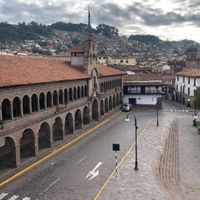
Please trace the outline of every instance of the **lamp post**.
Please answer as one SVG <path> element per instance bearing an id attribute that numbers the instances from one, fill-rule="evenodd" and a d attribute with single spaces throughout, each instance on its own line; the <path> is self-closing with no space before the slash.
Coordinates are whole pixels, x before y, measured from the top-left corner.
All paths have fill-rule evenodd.
<path id="1" fill-rule="evenodd" d="M 157 117 L 157 121 L 156 126 L 159 126 L 158 113 L 158 96 L 157 98 L 155 97 L 151 98 L 153 99 L 156 98 L 156 104 Z"/>
<path id="2" fill-rule="evenodd" d="M 138 127 L 137 124 L 137 120 L 136 116 L 132 113 L 133 116 L 135 121 L 134 127 L 135 125 L 135 164 L 134 168 L 137 172 L 138 168 L 139 170 L 138 166 L 137 151 L 137 131 Z M 125 121 L 128 122 L 130 121 L 130 118 L 129 117 L 131 114 L 127 114 Z"/>

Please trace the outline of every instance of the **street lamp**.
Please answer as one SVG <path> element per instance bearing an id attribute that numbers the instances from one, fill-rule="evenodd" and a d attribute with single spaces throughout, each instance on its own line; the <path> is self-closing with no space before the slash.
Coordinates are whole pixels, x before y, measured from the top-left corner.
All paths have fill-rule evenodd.
<path id="1" fill-rule="evenodd" d="M 156 103 L 157 116 L 157 122 L 156 126 L 159 126 L 158 115 L 158 96 L 157 98 L 155 97 L 151 98 L 153 99 L 156 98 Z"/>
<path id="2" fill-rule="evenodd" d="M 138 167 L 137 152 L 137 131 L 138 127 L 137 124 L 137 120 L 136 116 L 132 113 L 133 116 L 135 121 L 134 127 L 135 125 L 135 165 L 134 169 L 137 171 L 139 168 Z M 125 121 L 128 122 L 130 121 L 130 118 L 129 117 L 131 114 L 127 114 Z"/>

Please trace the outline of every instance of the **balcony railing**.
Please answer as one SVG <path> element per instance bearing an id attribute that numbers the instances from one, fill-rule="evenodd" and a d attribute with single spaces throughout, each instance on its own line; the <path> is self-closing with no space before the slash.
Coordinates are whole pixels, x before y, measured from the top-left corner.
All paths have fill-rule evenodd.
<path id="1" fill-rule="evenodd" d="M 129 91 L 124 91 L 124 95 L 140 94 L 161 94 L 164 92 L 161 90 L 149 90 L 145 91 L 137 90 L 133 90 Z"/>

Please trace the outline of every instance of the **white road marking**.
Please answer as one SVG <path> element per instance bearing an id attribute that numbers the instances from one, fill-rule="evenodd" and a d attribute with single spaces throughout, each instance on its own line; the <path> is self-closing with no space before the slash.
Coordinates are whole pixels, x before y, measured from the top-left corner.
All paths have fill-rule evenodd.
<path id="1" fill-rule="evenodd" d="M 14 195 L 12 197 L 7 200 L 15 200 L 20 196 Z"/>
<path id="2" fill-rule="evenodd" d="M 57 179 L 53 182 L 46 188 L 40 193 L 38 194 L 41 195 L 45 192 L 47 191 L 61 179 L 59 178 Z"/>
<path id="3" fill-rule="evenodd" d="M 186 110 L 184 111 L 188 112 L 190 111 Z"/>
<path id="4" fill-rule="evenodd" d="M 4 193 L 0 194 L 0 200 L 1 200 L 9 194 L 7 193 Z"/>
<path id="5" fill-rule="evenodd" d="M 171 113 L 172 112 L 174 111 L 170 109 Z"/>
<path id="6" fill-rule="evenodd" d="M 21 200 L 30 200 L 32 198 L 25 197 Z"/>
<path id="7" fill-rule="evenodd" d="M 74 165 L 76 166 L 82 162 L 83 160 L 87 158 L 87 156 L 85 156 Z"/>
<path id="8" fill-rule="evenodd" d="M 100 162 L 92 169 L 94 170 L 89 171 L 85 178 L 86 180 L 89 176 L 90 177 L 89 180 L 91 180 L 97 176 L 99 175 L 99 170 L 98 169 L 100 166 L 101 165 L 104 163 Z"/>

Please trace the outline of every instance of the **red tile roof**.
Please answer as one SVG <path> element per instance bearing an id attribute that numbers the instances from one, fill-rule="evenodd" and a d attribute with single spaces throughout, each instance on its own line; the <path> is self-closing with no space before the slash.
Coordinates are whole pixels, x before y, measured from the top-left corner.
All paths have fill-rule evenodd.
<path id="1" fill-rule="evenodd" d="M 133 81 L 162 81 L 162 76 L 159 74 L 134 74 L 132 75 L 128 75 L 124 76 L 124 80 L 125 82 L 128 81 L 126 82 Z"/>
<path id="2" fill-rule="evenodd" d="M 81 45 L 83 46 L 78 46 L 70 49 L 71 54 L 73 52 L 85 52 L 87 48 L 87 46 Z"/>
<path id="3" fill-rule="evenodd" d="M 81 72 L 71 67 L 66 63 L 64 58 L 39 57 L 37 56 L 6 56 L 0 55 L 0 87 L 13 86 L 18 85 L 22 85 L 42 83 L 60 81 L 69 80 L 73 80 L 89 78 L 88 74 Z"/>
<path id="4" fill-rule="evenodd" d="M 121 75 L 125 74 L 125 73 L 119 70 L 112 67 L 110 67 L 105 65 L 101 65 L 97 67 L 97 70 L 100 76 L 110 76 L 117 75 Z"/>
<path id="5" fill-rule="evenodd" d="M 187 69 L 183 70 L 175 74 L 177 75 L 191 77 L 200 77 L 200 69 Z"/>
<path id="6" fill-rule="evenodd" d="M 165 81 L 174 81 L 175 79 L 175 75 L 164 75 L 163 77 L 162 75 L 162 80 Z"/>

